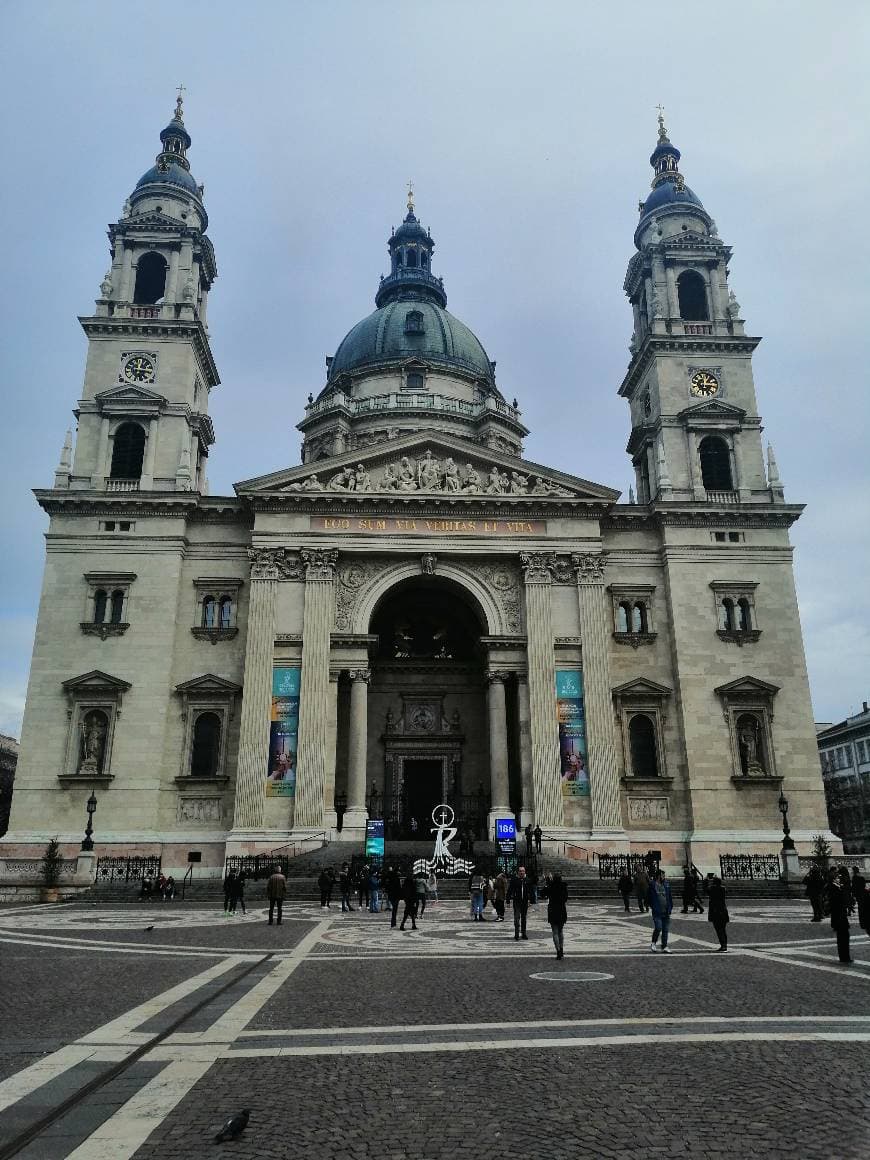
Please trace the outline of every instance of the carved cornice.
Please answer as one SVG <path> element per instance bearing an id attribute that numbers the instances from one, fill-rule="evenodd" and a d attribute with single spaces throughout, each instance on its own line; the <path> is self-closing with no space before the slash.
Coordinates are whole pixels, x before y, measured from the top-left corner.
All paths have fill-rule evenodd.
<path id="1" fill-rule="evenodd" d="M 571 555 L 571 561 L 576 573 L 577 583 L 589 585 L 596 584 L 603 584 L 604 572 L 606 560 L 604 553 L 576 553 Z"/>
<path id="2" fill-rule="evenodd" d="M 229 641 L 238 635 L 238 627 L 220 628 L 211 628 L 199 626 L 191 627 L 191 632 L 196 639 L 210 641 L 213 646 L 220 641 Z"/>
<path id="3" fill-rule="evenodd" d="M 736 644 L 740 647 L 746 643 L 756 643 L 760 638 L 761 634 L 761 630 L 725 630 L 720 629 L 716 632 L 720 640 Z"/>
<path id="4" fill-rule="evenodd" d="M 335 577 L 339 553 L 337 549 L 314 548 L 308 549 L 303 548 L 299 554 L 305 569 L 305 581 L 333 581 Z"/>
<path id="5" fill-rule="evenodd" d="M 636 650 L 640 645 L 650 645 L 654 643 L 657 633 L 627 632 L 613 632 L 612 636 L 615 642 L 622 645 L 629 645 Z"/>
<path id="6" fill-rule="evenodd" d="M 285 548 L 248 548 L 247 554 L 251 564 L 251 580 L 301 580 L 303 576 L 303 569 L 299 553 Z"/>
<path id="7" fill-rule="evenodd" d="M 129 623 L 104 623 L 80 622 L 80 628 L 83 634 L 97 636 L 104 641 L 110 636 L 121 636 L 130 628 Z"/>

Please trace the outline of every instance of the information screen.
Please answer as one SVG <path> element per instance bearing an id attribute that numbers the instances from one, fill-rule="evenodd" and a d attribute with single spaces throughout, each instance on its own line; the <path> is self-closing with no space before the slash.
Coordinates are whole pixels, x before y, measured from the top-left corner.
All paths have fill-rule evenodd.
<path id="1" fill-rule="evenodd" d="M 384 843 L 384 819 L 368 819 L 366 822 L 366 828 L 365 851 L 366 856 L 373 856 L 383 858 L 385 850 Z"/>
<path id="2" fill-rule="evenodd" d="M 500 853 L 507 854 L 514 854 L 516 851 L 516 824 L 514 819 L 496 819 L 496 841 Z"/>

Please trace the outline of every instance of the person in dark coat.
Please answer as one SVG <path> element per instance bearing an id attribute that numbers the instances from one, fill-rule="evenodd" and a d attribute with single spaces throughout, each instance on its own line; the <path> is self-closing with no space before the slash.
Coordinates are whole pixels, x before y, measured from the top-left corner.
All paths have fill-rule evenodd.
<path id="1" fill-rule="evenodd" d="M 286 880 L 281 870 L 280 866 L 276 865 L 267 883 L 267 898 L 269 903 L 268 924 L 272 926 L 274 912 L 277 906 L 277 925 L 282 924 L 282 908 L 286 893 Z"/>
<path id="2" fill-rule="evenodd" d="M 402 885 L 402 897 L 404 901 L 404 908 L 403 917 L 400 926 L 400 930 L 404 931 L 406 922 L 410 916 L 412 924 L 412 930 L 417 930 L 416 921 L 418 901 L 416 883 L 413 873 L 407 872 Z"/>
<path id="3" fill-rule="evenodd" d="M 634 874 L 633 883 L 638 907 L 641 913 L 646 912 L 648 905 L 647 899 L 650 885 L 650 878 L 645 868 L 641 865 Z"/>
<path id="4" fill-rule="evenodd" d="M 543 832 L 539 824 L 537 824 L 533 832 L 536 853 L 542 853 L 542 842 Z"/>
<path id="5" fill-rule="evenodd" d="M 807 896 L 811 904 L 813 915 L 811 922 L 821 922 L 823 917 L 823 911 L 822 898 L 825 886 L 824 877 L 818 865 L 813 864 L 803 880 Z"/>
<path id="6" fill-rule="evenodd" d="M 534 839 L 533 830 L 530 822 L 525 828 L 524 832 L 526 843 L 527 854 L 530 855 L 533 853 L 533 845 Z"/>
<path id="7" fill-rule="evenodd" d="M 350 912 L 354 911 L 351 905 L 351 895 L 353 888 L 353 882 L 349 864 L 343 862 L 339 876 L 339 884 L 341 899 L 341 907 L 342 913 Z"/>
<path id="8" fill-rule="evenodd" d="M 235 870 L 230 870 L 225 879 L 223 887 L 224 899 L 224 910 L 225 914 L 229 914 L 234 907 L 234 900 L 236 880 L 236 874 Z"/>
<path id="9" fill-rule="evenodd" d="M 860 909 L 860 902 L 861 896 L 865 889 L 866 884 L 866 880 L 860 873 L 857 866 L 853 866 L 850 884 L 852 894 L 853 906 L 858 906 Z"/>
<path id="10" fill-rule="evenodd" d="M 857 897 L 858 917 L 860 927 L 861 927 L 870 939 L 870 885 L 865 880 L 863 889 L 859 893 Z M 854 888 L 854 878 L 853 880 L 853 890 Z"/>
<path id="11" fill-rule="evenodd" d="M 525 867 L 520 866 L 510 883 L 507 896 L 507 902 L 512 903 L 515 929 L 515 940 L 528 938 L 526 930 L 528 906 L 532 899 L 532 885 L 526 875 Z"/>
<path id="12" fill-rule="evenodd" d="M 668 943 L 673 900 L 671 891 L 663 870 L 659 869 L 655 874 L 650 886 L 647 899 L 652 916 L 654 926 L 650 948 L 651 952 L 657 952 L 659 936 L 661 935 L 661 952 L 667 954 L 671 953 Z"/>
<path id="13" fill-rule="evenodd" d="M 547 900 L 547 920 L 551 928 L 553 941 L 556 951 L 556 959 L 561 960 L 564 956 L 564 947 L 563 932 L 567 917 L 566 903 L 568 895 L 567 886 L 559 873 L 554 873 L 544 889 Z"/>
<path id="14" fill-rule="evenodd" d="M 397 913 L 400 900 L 402 896 L 401 880 L 397 871 L 394 866 L 390 866 L 384 878 L 383 883 L 384 890 L 389 901 L 391 909 L 391 927 L 395 927 L 397 923 Z"/>
<path id="15" fill-rule="evenodd" d="M 709 881 L 708 896 L 708 921 L 712 923 L 720 944 L 716 951 L 727 951 L 727 938 L 726 925 L 730 921 L 725 898 L 725 890 L 720 878 L 714 877 Z"/>
<path id="16" fill-rule="evenodd" d="M 317 883 L 320 893 L 320 904 L 321 908 L 329 908 L 330 899 L 332 887 L 332 880 L 325 867 L 321 872 L 318 878 Z"/>
<path id="17" fill-rule="evenodd" d="M 704 908 L 699 899 L 697 893 L 697 882 L 688 866 L 684 871 L 682 894 L 682 913 L 686 914 L 690 905 L 692 906 L 692 913 L 704 913 Z"/>
<path id="18" fill-rule="evenodd" d="M 833 869 L 828 885 L 828 894 L 831 926 L 836 935 L 838 957 L 841 963 L 852 963 L 850 952 L 850 925 L 848 919 L 851 890 L 848 883 L 844 885 L 840 875 Z"/>
<path id="19" fill-rule="evenodd" d="M 236 907 L 240 906 L 242 914 L 246 914 L 245 899 L 245 887 L 246 879 L 244 873 L 240 871 L 236 879 L 234 893 L 231 902 L 231 912 L 235 913 Z"/>
<path id="20" fill-rule="evenodd" d="M 625 912 L 630 912 L 630 904 L 629 900 L 633 889 L 633 883 L 631 875 L 626 871 L 624 871 L 618 881 L 618 890 L 623 900 Z"/>

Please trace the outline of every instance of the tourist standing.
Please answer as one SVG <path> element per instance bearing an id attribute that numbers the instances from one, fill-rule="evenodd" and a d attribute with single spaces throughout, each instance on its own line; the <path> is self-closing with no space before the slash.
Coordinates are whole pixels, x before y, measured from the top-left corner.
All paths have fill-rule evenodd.
<path id="1" fill-rule="evenodd" d="M 870 885 L 865 881 L 863 890 L 860 891 L 857 901 L 858 909 L 858 918 L 860 926 L 870 939 Z"/>
<path id="2" fill-rule="evenodd" d="M 349 864 L 346 862 L 342 864 L 339 876 L 339 884 L 341 899 L 341 909 L 342 913 L 348 913 L 353 911 L 351 904 L 351 895 L 353 887 L 350 868 Z"/>
<path id="3" fill-rule="evenodd" d="M 697 893 L 697 882 L 689 867 L 684 867 L 684 873 L 682 891 L 682 899 L 683 905 L 681 913 L 686 914 L 691 904 L 692 909 L 692 913 L 704 913 L 704 908 L 699 899 Z"/>
<path id="4" fill-rule="evenodd" d="M 513 913 L 515 933 L 515 940 L 527 939 L 527 917 L 528 907 L 532 897 L 532 885 L 527 877 L 525 867 L 520 866 L 511 881 L 509 886 L 506 901 L 513 904 Z"/>
<path id="5" fill-rule="evenodd" d="M 267 896 L 269 904 L 268 924 L 273 925 L 273 913 L 277 907 L 277 924 L 281 925 L 283 904 L 286 894 L 286 880 L 279 866 L 275 866 L 267 884 Z"/>
<path id="6" fill-rule="evenodd" d="M 708 921 L 711 922 L 720 944 L 716 951 L 727 952 L 727 935 L 726 928 L 729 918 L 725 897 L 725 890 L 720 878 L 714 876 L 710 881 L 708 891 Z"/>
<path id="7" fill-rule="evenodd" d="M 525 828 L 524 833 L 526 844 L 527 855 L 531 856 L 533 852 L 533 847 L 534 839 L 533 830 L 530 822 Z"/>
<path id="8" fill-rule="evenodd" d="M 561 960 L 564 956 L 564 947 L 563 932 L 567 917 L 566 903 L 568 894 L 567 886 L 559 873 L 554 873 L 552 877 L 547 883 L 544 892 L 547 898 L 547 920 L 551 928 L 557 959 Z"/>
<path id="9" fill-rule="evenodd" d="M 850 952 L 850 925 L 848 919 L 851 890 L 848 884 L 848 874 L 845 885 L 838 871 L 832 868 L 828 885 L 828 895 L 830 910 L 830 919 L 831 927 L 835 931 L 839 961 L 843 963 L 852 963 Z"/>
<path id="10" fill-rule="evenodd" d="M 429 873 L 426 885 L 428 898 L 434 904 L 438 902 L 438 891 L 437 876 L 433 867 Z"/>
<path id="11" fill-rule="evenodd" d="M 860 873 L 857 866 L 853 866 L 852 871 L 852 876 L 850 884 L 852 895 L 853 905 L 858 907 L 859 917 L 860 924 L 860 911 L 861 897 L 865 891 L 866 881 L 864 877 Z"/>
<path id="12" fill-rule="evenodd" d="M 370 869 L 367 864 L 363 864 L 357 873 L 357 882 L 356 884 L 359 910 L 369 907 L 369 893 Z"/>
<path id="13" fill-rule="evenodd" d="M 823 873 L 818 865 L 814 863 L 803 880 L 807 896 L 811 904 L 813 914 L 811 922 L 821 922 L 823 917 L 823 909 L 822 900 L 825 884 Z"/>
<path id="14" fill-rule="evenodd" d="M 397 923 L 397 913 L 399 904 L 402 894 L 401 879 L 395 867 L 390 865 L 384 880 L 384 889 L 390 905 L 391 911 L 391 928 L 395 927 Z"/>
<path id="15" fill-rule="evenodd" d="M 533 832 L 536 853 L 542 853 L 542 841 L 543 833 L 539 824 L 537 823 Z"/>
<path id="16" fill-rule="evenodd" d="M 650 879 L 645 868 L 641 865 L 634 875 L 633 882 L 635 895 L 640 912 L 643 913 L 648 909 L 648 904 L 647 900 L 650 886 Z"/>
<path id="17" fill-rule="evenodd" d="M 484 921 L 483 912 L 485 901 L 485 893 L 487 881 L 486 876 L 480 871 L 475 869 L 469 878 L 469 890 L 471 898 L 471 916 L 474 921 Z"/>
<path id="18" fill-rule="evenodd" d="M 404 901 L 404 908 L 403 917 L 400 926 L 400 930 L 404 931 L 407 920 L 410 917 L 412 924 L 412 929 L 416 931 L 417 899 L 416 881 L 413 873 L 409 871 L 406 875 L 402 887 L 402 897 Z"/>
<path id="19" fill-rule="evenodd" d="M 235 870 L 230 870 L 225 878 L 223 887 L 224 899 L 224 912 L 227 916 L 231 911 L 231 903 L 234 896 L 236 876 Z"/>
<path id="20" fill-rule="evenodd" d="M 630 912 L 630 898 L 633 888 L 633 882 L 628 870 L 624 870 L 618 881 L 618 890 L 623 900 L 625 912 Z"/>
<path id="21" fill-rule="evenodd" d="M 416 911 L 417 917 L 422 917 L 425 911 L 427 900 L 427 880 L 425 875 L 422 871 L 414 875 L 416 895 Z"/>
<path id="22" fill-rule="evenodd" d="M 665 877 L 664 871 L 660 869 L 656 871 L 648 892 L 648 902 L 652 915 L 654 926 L 650 948 L 652 952 L 656 952 L 658 940 L 661 934 L 661 953 L 671 954 L 668 944 L 669 932 L 673 901 L 670 886 Z"/>
<path id="23" fill-rule="evenodd" d="M 245 897 L 245 887 L 246 879 L 244 873 L 240 871 L 236 878 L 235 891 L 235 895 L 232 907 L 233 913 L 235 913 L 236 907 L 240 906 L 243 915 L 246 914 Z"/>
<path id="24" fill-rule="evenodd" d="M 325 867 L 318 876 L 317 883 L 320 893 L 320 905 L 321 909 L 329 908 L 330 898 L 332 886 L 332 881 Z"/>
<path id="25" fill-rule="evenodd" d="M 497 921 L 504 921 L 505 913 L 505 904 L 508 887 L 508 882 L 504 871 L 500 871 L 496 877 L 493 884 L 493 903 L 497 916 Z"/>
<path id="26" fill-rule="evenodd" d="M 372 865 L 370 870 L 368 882 L 369 908 L 370 913 L 379 913 L 380 909 L 380 887 L 381 885 L 379 871 L 377 865 Z"/>

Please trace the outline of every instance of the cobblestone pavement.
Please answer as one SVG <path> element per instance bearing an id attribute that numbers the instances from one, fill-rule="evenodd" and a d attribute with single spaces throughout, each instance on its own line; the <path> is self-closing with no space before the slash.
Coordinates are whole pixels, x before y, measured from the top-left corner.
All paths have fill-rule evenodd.
<path id="1" fill-rule="evenodd" d="M 464 905 L 449 902 L 427 910 L 415 933 L 390 929 L 389 916 L 289 904 L 281 927 L 267 927 L 261 906 L 234 920 L 207 904 L 0 907 L 0 953 L 3 963 L 0 1036 L 0 1151 L 18 1141 L 17 1155 L 29 1160 L 177 1160 L 209 1155 L 221 1120 L 245 1105 L 251 1109 L 251 1125 L 222 1155 L 290 1158 L 315 1150 L 316 1160 L 437 1160 L 460 1153 L 484 1160 L 511 1152 L 538 1158 L 650 1156 L 856 1158 L 870 1155 L 870 1013 L 870 941 L 853 925 L 853 967 L 839 965 L 828 924 L 810 924 L 806 906 L 793 902 L 733 903 L 728 954 L 718 954 L 707 916 L 674 916 L 670 957 L 649 953 L 649 917 L 625 913 L 620 903 L 572 905 L 564 961 L 556 963 L 542 907 L 531 914 L 528 941 L 514 942 L 512 923 L 471 923 Z"/>

